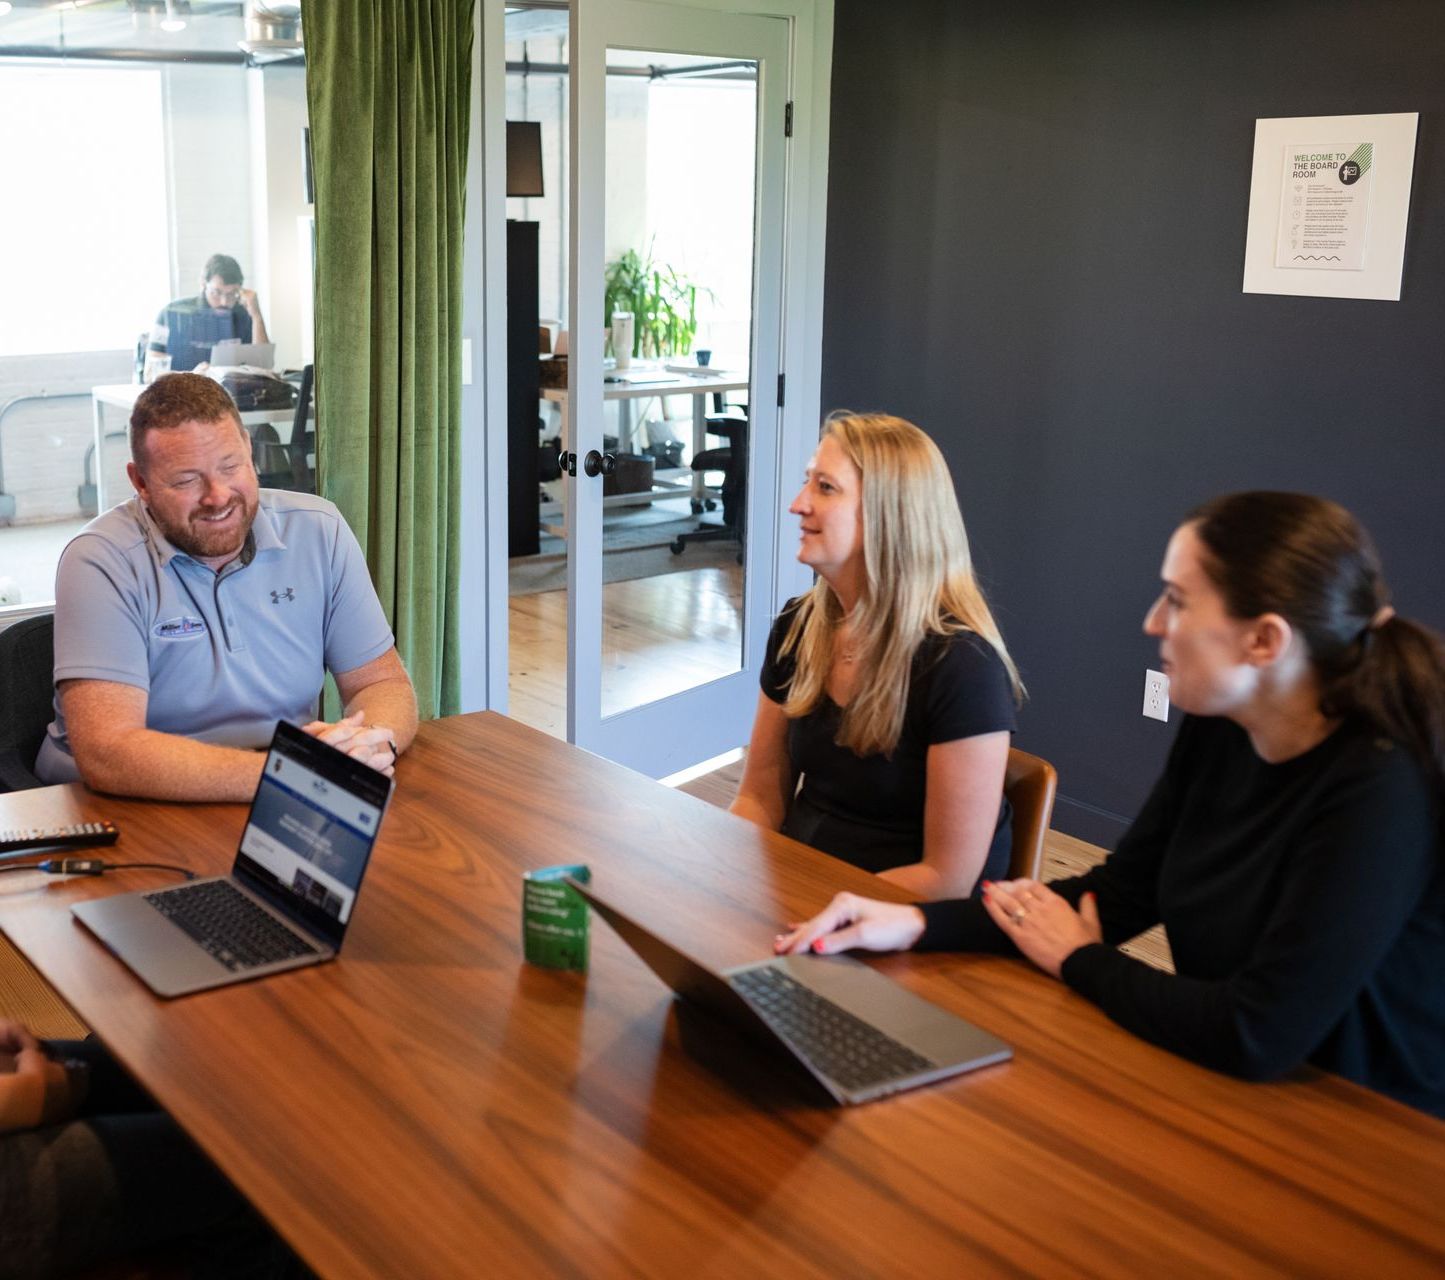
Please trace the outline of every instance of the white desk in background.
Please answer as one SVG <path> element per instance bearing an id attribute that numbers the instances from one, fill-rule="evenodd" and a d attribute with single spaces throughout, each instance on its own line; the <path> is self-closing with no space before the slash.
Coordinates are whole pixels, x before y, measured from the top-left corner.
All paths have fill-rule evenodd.
<path id="1" fill-rule="evenodd" d="M 706 395 L 749 390 L 749 384 L 746 372 L 721 372 L 711 375 L 669 372 L 656 367 L 640 366 L 605 374 L 603 400 L 618 402 L 619 414 L 618 429 L 619 451 L 628 451 L 632 433 L 632 401 L 683 395 L 692 397 L 693 454 L 705 447 Z M 561 436 L 565 449 L 572 449 L 567 388 L 544 388 L 542 398 L 559 406 L 561 417 Z"/>
<path id="2" fill-rule="evenodd" d="M 127 383 L 94 386 L 91 391 L 92 401 L 94 441 L 93 472 L 98 514 L 108 509 L 105 492 L 104 442 L 107 436 L 106 425 L 107 409 L 122 411 L 127 424 L 136 400 L 145 388 L 145 384 Z M 264 423 L 286 426 L 284 431 L 277 431 L 283 443 L 287 441 L 296 412 L 294 408 L 244 411 L 240 413 L 242 424 L 249 427 Z"/>
<path id="3" fill-rule="evenodd" d="M 618 403 L 618 452 L 628 452 L 633 433 L 633 401 L 683 395 L 691 397 L 693 434 L 692 449 L 694 457 L 706 447 L 707 395 L 749 390 L 748 373 L 722 370 L 707 374 L 673 372 L 658 366 L 638 365 L 619 371 L 608 371 L 604 377 L 603 400 Z M 560 414 L 560 435 L 564 450 L 573 451 L 568 390 L 563 388 L 543 388 L 542 399 L 558 405 Z M 648 500 L 648 493 L 626 493 L 604 498 L 604 505 L 634 505 Z M 705 487 L 701 474 L 693 474 L 686 486 L 660 486 L 687 488 L 698 502 L 704 497 Z M 562 503 L 544 503 L 540 512 L 543 520 L 562 513 Z M 558 536 L 563 536 L 560 528 L 544 523 L 542 528 Z"/>

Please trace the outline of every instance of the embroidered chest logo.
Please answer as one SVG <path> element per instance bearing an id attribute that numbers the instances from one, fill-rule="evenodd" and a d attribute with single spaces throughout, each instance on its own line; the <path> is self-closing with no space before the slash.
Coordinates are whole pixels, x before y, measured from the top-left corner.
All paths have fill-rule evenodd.
<path id="1" fill-rule="evenodd" d="M 207 632 L 206 623 L 201 619 L 184 615 L 158 622 L 153 626 L 153 634 L 162 639 L 169 640 L 181 640 L 190 639 L 203 635 Z"/>
<path id="2" fill-rule="evenodd" d="M 278 604 L 284 601 L 290 602 L 295 600 L 295 595 L 294 588 L 288 586 L 281 590 L 274 590 L 270 591 L 271 600 L 273 604 Z"/>

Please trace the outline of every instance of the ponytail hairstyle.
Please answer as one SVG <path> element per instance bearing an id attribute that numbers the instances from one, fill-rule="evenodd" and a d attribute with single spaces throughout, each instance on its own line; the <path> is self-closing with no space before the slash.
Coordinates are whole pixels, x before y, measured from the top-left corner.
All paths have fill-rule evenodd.
<path id="1" fill-rule="evenodd" d="M 1227 495 L 1203 504 L 1187 517 L 1205 549 L 1204 568 L 1233 616 L 1247 619 L 1271 612 L 1281 614 L 1304 639 L 1322 687 L 1320 710 L 1329 717 L 1358 717 L 1411 752 L 1441 788 L 1445 788 L 1445 643 L 1430 629 L 1395 615 L 1374 544 L 1366 531 L 1346 509 L 1325 499 L 1302 494 L 1258 491 Z"/>
<path id="2" fill-rule="evenodd" d="M 863 678 L 843 712 L 837 742 L 859 755 L 892 754 L 901 735 L 914 656 L 926 636 L 975 632 L 995 650 L 1006 669 L 1017 700 L 1023 697 L 1023 686 L 973 572 L 966 532 L 947 465 L 934 442 L 916 426 L 895 416 L 840 413 L 826 419 L 823 434 L 835 440 L 861 475 L 864 583 L 852 616 L 850 647 Z M 844 618 L 838 598 L 821 577 L 801 602 L 779 652 L 795 655 L 794 672 L 783 709 L 788 717 L 804 716 L 822 703 L 833 661 L 836 633 Z"/>

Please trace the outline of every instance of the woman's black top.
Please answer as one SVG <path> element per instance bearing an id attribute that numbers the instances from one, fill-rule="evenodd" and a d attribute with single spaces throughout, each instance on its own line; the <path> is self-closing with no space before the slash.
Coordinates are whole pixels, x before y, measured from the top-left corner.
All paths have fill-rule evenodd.
<path id="1" fill-rule="evenodd" d="M 891 757 L 877 753 L 861 757 L 836 742 L 843 710 L 827 696 L 812 713 L 787 721 L 787 748 L 795 778 L 801 776 L 801 786 L 790 803 L 782 832 L 873 873 L 922 860 L 927 752 L 930 745 L 1015 728 L 1015 703 L 1007 670 L 990 644 L 969 630 L 949 636 L 926 636 L 912 661 L 902 734 Z M 777 703 L 785 701 L 794 670 L 794 656 L 778 654 L 799 602 L 793 599 L 782 611 L 771 630 L 761 681 L 763 692 Z M 1011 809 L 1003 796 L 983 876 L 996 879 L 1005 876 L 1009 865 Z"/>
<path id="2" fill-rule="evenodd" d="M 1445 861 L 1437 796 L 1429 778 L 1407 751 L 1363 726 L 1346 724 L 1302 756 L 1271 766 L 1255 753 L 1244 730 L 1226 719 L 1184 719 L 1163 776 L 1113 854 L 1097 869 L 1051 886 L 1075 904 L 1085 891 L 1095 891 L 1106 943 L 1080 947 L 1063 963 L 1062 978 L 1131 1032 L 1204 1065 L 1252 1079 L 1273 1078 L 1306 1061 L 1445 1117 Z M 920 946 L 1013 952 L 1014 947 L 975 901 L 925 904 L 927 928 Z M 1158 971 L 1113 949 L 1160 920 L 1166 927 L 1178 976 Z"/>

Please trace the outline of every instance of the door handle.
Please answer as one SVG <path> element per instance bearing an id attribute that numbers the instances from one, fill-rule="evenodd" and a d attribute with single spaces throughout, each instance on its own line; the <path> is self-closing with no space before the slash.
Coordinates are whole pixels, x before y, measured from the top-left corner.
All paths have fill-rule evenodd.
<path id="1" fill-rule="evenodd" d="M 606 476 L 611 475 L 615 472 L 616 460 L 614 455 L 592 450 L 587 453 L 583 461 L 583 468 L 586 475 L 590 477 L 595 477 L 600 474 Z M 575 475 L 575 455 L 573 455 L 573 469 L 569 474 Z"/>

